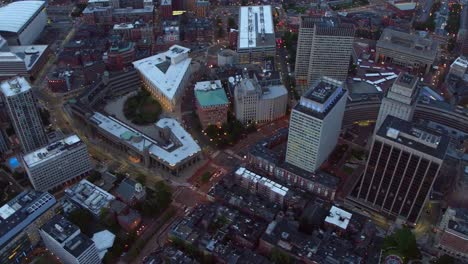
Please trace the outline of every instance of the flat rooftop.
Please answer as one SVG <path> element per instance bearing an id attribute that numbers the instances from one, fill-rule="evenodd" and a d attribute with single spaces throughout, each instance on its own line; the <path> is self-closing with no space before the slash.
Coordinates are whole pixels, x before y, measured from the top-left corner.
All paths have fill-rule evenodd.
<path id="1" fill-rule="evenodd" d="M 80 206 L 86 209 L 95 215 L 99 216 L 102 208 L 108 208 L 111 201 L 115 199 L 114 196 L 86 180 L 81 180 L 80 182 L 65 190 L 65 193 L 67 197 Z"/>
<path id="2" fill-rule="evenodd" d="M 465 57 L 458 57 L 451 65 L 451 67 L 457 66 L 458 67 L 468 68 L 468 59 Z"/>
<path id="3" fill-rule="evenodd" d="M 41 229 L 48 234 L 59 243 L 65 243 L 64 248 L 66 250 L 71 254 L 76 257 L 78 257 L 87 249 L 93 244 L 92 240 L 81 233 L 79 228 L 61 215 L 56 215 L 44 225 L 43 225 Z"/>
<path id="4" fill-rule="evenodd" d="M 431 38 L 427 37 L 423 37 L 417 34 L 412 34 L 399 31 L 388 28 L 385 28 L 380 38 L 377 42 L 377 49 L 381 48 L 393 50 L 413 56 L 418 56 L 433 61 L 437 55 L 438 43 Z"/>
<path id="5" fill-rule="evenodd" d="M 169 99 L 172 100 L 180 87 L 180 85 L 185 74 L 190 69 L 191 60 L 188 56 L 190 49 L 177 45 L 173 45 L 168 51 L 133 62 L 134 67 L 157 89 Z"/>
<path id="6" fill-rule="evenodd" d="M 262 88 L 262 95 L 261 99 L 265 100 L 272 99 L 283 96 L 287 95 L 287 90 L 284 85 L 269 85 Z"/>
<path id="7" fill-rule="evenodd" d="M 345 93 L 346 92 L 342 87 L 343 83 L 326 77 L 322 77 L 322 78 L 312 85 L 312 86 L 301 98 L 299 102 L 294 109 L 304 112 L 315 113 L 317 117 L 322 118 L 328 113 Z"/>
<path id="8" fill-rule="evenodd" d="M 28 91 L 32 88 L 29 82 L 23 77 L 14 77 L 16 78 L 9 79 L 4 81 L 0 83 L 0 88 L 3 94 L 7 97 L 14 96 L 17 94 L 22 93 Z"/>
<path id="9" fill-rule="evenodd" d="M 342 229 L 346 230 L 350 221 L 352 214 L 340 208 L 333 206 L 332 206 L 327 217 L 325 218 L 325 222 L 339 227 Z"/>
<path id="10" fill-rule="evenodd" d="M 418 77 L 417 76 L 406 73 L 401 73 L 398 77 L 395 82 L 395 84 L 411 89 L 413 89 L 415 88 L 418 81 Z"/>
<path id="11" fill-rule="evenodd" d="M 9 47 L 11 52 L 15 54 L 25 62 L 26 68 L 28 71 L 32 69 L 35 65 L 39 58 L 44 54 L 48 47 L 48 45 L 26 45 L 22 46 L 11 46 Z"/>
<path id="12" fill-rule="evenodd" d="M 194 88 L 195 96 L 199 104 L 203 107 L 207 107 L 223 105 L 228 105 L 229 101 L 227 97 L 224 89 L 220 80 L 213 81 L 207 81 L 197 82 Z"/>
<path id="13" fill-rule="evenodd" d="M 142 154 L 145 148 L 149 148 L 149 154 L 165 162 L 170 166 L 174 166 L 185 159 L 194 155 L 202 150 L 191 136 L 176 120 L 168 118 L 161 118 L 155 125 L 159 128 L 168 128 L 177 142 L 158 142 L 158 140 L 151 138 L 137 130 L 114 118 L 109 116 L 106 116 L 96 111 L 90 120 L 103 130 L 129 145 Z"/>
<path id="14" fill-rule="evenodd" d="M 289 190 L 290 189 L 286 187 L 267 178 L 261 176 L 243 167 L 239 167 L 236 171 L 235 174 L 247 180 L 255 183 L 259 183 L 263 185 L 269 189 L 271 191 L 279 195 L 285 197 Z"/>
<path id="15" fill-rule="evenodd" d="M 377 131 L 377 135 L 383 138 L 385 138 L 394 142 L 419 151 L 440 159 L 444 159 L 449 143 L 449 137 L 427 127 L 403 120 L 389 115 L 387 116 L 379 130 Z"/>
<path id="16" fill-rule="evenodd" d="M 244 49 L 266 47 L 275 47 L 276 45 L 274 27 L 272 15 L 272 10 L 270 5 L 263 6 L 248 6 L 240 7 L 239 20 L 239 34 L 238 49 Z"/>
<path id="17" fill-rule="evenodd" d="M 41 192 L 33 190 L 24 191 L 8 202 L 1 207 L 0 208 L 0 246 L 1 246 L 15 236 L 36 219 L 56 204 L 55 198 L 50 194 L 46 192 Z M 19 224 L 24 224 L 23 229 Z"/>
<path id="18" fill-rule="evenodd" d="M 65 138 L 49 144 L 49 145 L 42 148 L 38 149 L 23 156 L 23 160 L 26 166 L 31 168 L 40 164 L 44 162 L 52 159 L 65 153 L 79 144 L 82 143 L 81 139 L 76 135 L 72 135 Z"/>
<path id="19" fill-rule="evenodd" d="M 18 33 L 31 21 L 34 16 L 38 13 L 45 7 L 46 3 L 45 1 L 16 1 L 0 7 L 0 31 Z"/>

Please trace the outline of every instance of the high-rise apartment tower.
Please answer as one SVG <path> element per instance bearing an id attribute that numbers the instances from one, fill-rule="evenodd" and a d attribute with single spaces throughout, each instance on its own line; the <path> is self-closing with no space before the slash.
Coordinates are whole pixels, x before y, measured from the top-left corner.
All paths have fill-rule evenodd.
<path id="1" fill-rule="evenodd" d="M 31 87 L 27 80 L 23 77 L 17 77 L 12 79 L 6 80 L 0 84 L 0 88 L 3 94 L 5 104 L 16 134 L 20 142 L 23 151 L 28 152 L 46 145 L 48 142 L 39 113 Z"/>

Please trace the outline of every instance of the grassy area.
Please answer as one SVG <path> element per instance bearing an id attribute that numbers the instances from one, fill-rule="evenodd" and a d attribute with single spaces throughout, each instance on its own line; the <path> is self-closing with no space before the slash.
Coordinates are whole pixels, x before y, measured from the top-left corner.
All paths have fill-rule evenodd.
<path id="1" fill-rule="evenodd" d="M 131 120 L 134 124 L 141 125 L 145 125 L 154 123 L 158 120 L 162 110 L 161 106 L 158 101 L 151 97 L 147 91 L 143 90 L 136 95 L 132 97 L 128 98 L 124 105 L 124 114 L 127 119 Z"/>

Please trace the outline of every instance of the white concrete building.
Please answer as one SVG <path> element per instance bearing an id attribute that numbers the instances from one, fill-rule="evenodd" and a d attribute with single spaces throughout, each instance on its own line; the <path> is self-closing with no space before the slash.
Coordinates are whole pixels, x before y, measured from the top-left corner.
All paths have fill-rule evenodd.
<path id="1" fill-rule="evenodd" d="M 62 139 L 27 154 L 22 157 L 22 162 L 34 189 L 42 191 L 47 191 L 63 184 L 87 173 L 92 169 L 92 165 L 90 159 L 85 143 L 76 135 L 72 135 Z"/>
<path id="2" fill-rule="evenodd" d="M 254 63 L 261 63 L 266 57 L 274 57 L 276 54 L 276 41 L 272 13 L 272 9 L 270 5 L 266 5 L 264 6 L 246 6 L 240 7 L 239 16 L 239 30 L 237 47 L 237 51 L 239 55 L 239 61 L 241 64 Z"/>
<path id="3" fill-rule="evenodd" d="M 0 8 L 0 34 L 7 40 L 9 45 L 31 45 L 39 36 L 47 23 L 46 2 L 44 1 L 17 1 L 8 4 Z"/>
<path id="4" fill-rule="evenodd" d="M 83 234 L 78 227 L 60 215 L 57 215 L 43 226 L 39 231 L 41 237 L 47 249 L 59 258 L 62 263 L 71 264 L 97 264 L 101 263 L 95 243 L 89 238 Z"/>
<path id="5" fill-rule="evenodd" d="M 408 121 L 412 120 L 418 96 L 418 77 L 407 73 L 402 72 L 387 92 L 386 96 L 382 99 L 382 103 L 380 107 L 378 116 L 375 127 L 375 132 L 379 129 L 384 120 L 389 115 Z"/>
<path id="6" fill-rule="evenodd" d="M 28 152 L 48 144 L 48 140 L 46 136 L 32 90 L 32 87 L 24 77 L 17 77 L 12 79 L 7 80 L 0 83 L 0 87 L 8 113 L 16 134 L 20 142 L 23 151 Z"/>
<path id="7" fill-rule="evenodd" d="M 282 117 L 286 112 L 288 97 L 287 91 L 284 85 L 266 85 L 262 86 L 259 82 L 256 76 L 252 78 L 245 76 L 237 84 L 234 90 L 234 106 L 236 118 L 244 124 L 253 123 L 265 123 Z"/>
<path id="8" fill-rule="evenodd" d="M 170 111 L 174 111 L 176 106 L 178 106 L 179 100 L 184 91 L 190 76 L 191 71 L 190 70 L 191 60 L 188 56 L 190 49 L 177 45 L 173 45 L 168 51 L 140 60 L 133 62 L 133 64 L 140 74 L 145 88 L 159 101 L 164 109 Z"/>
<path id="9" fill-rule="evenodd" d="M 341 125 L 344 113 L 347 95 L 347 91 L 342 88 L 343 83 L 326 77 L 322 77 L 301 98 L 299 102 L 292 110 L 289 127 L 289 132 L 286 155 L 286 162 L 305 170 L 309 172 L 315 172 L 326 159 L 333 150 L 337 142 L 341 129 Z"/>
<path id="10" fill-rule="evenodd" d="M 176 175 L 185 168 L 193 164 L 200 159 L 201 153 L 201 149 L 197 143 L 185 129 L 175 119 L 165 118 L 160 119 L 156 124 L 157 132 L 157 137 L 151 137 L 139 131 L 112 117 L 96 112 L 89 119 L 90 123 L 96 128 L 96 133 L 100 134 L 107 142 L 126 152 L 133 160 L 143 162 L 146 167 L 157 167 Z"/>

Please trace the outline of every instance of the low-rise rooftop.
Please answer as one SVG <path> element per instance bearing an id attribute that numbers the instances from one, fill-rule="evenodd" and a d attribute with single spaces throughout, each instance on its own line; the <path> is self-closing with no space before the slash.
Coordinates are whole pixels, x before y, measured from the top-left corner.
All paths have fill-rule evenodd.
<path id="1" fill-rule="evenodd" d="M 0 247 L 14 237 L 35 220 L 51 208 L 56 204 L 56 200 L 50 193 L 31 190 L 29 191 L 24 191 L 8 202 L 1 207 L 0 208 Z"/>
<path id="2" fill-rule="evenodd" d="M 228 105 L 229 101 L 227 97 L 224 89 L 220 80 L 213 81 L 208 81 L 196 82 L 194 90 L 195 96 L 200 106 L 205 107 L 211 107 L 223 105 Z"/>
<path id="3" fill-rule="evenodd" d="M 114 196 L 86 180 L 83 180 L 71 187 L 66 189 L 65 193 L 68 198 L 83 208 L 88 210 L 96 216 L 99 216 L 102 208 L 108 208 L 111 201 L 115 199 Z"/>
<path id="4" fill-rule="evenodd" d="M 63 246 L 64 249 L 72 255 L 77 258 L 93 244 L 94 242 L 83 234 L 81 233 L 79 228 L 61 215 L 56 215 L 40 228 L 46 233 Z"/>
<path id="5" fill-rule="evenodd" d="M 271 5 L 266 5 L 264 6 L 248 6 L 240 7 L 239 16 L 239 34 L 238 49 L 260 48 L 268 46 L 274 48 L 276 44 L 272 12 Z"/>
<path id="6" fill-rule="evenodd" d="M 168 51 L 140 60 L 133 62 L 134 67 L 143 75 L 145 79 L 149 82 L 170 100 L 172 100 L 177 93 L 178 90 L 182 88 L 180 85 L 186 72 L 190 69 L 191 60 L 188 56 L 190 49 L 177 45 L 173 45 Z"/>
<path id="7" fill-rule="evenodd" d="M 141 153 L 148 147 L 149 154 L 166 163 L 170 166 L 174 166 L 187 158 L 199 153 L 202 150 L 191 136 L 175 119 L 165 118 L 160 119 L 155 125 L 160 129 L 168 129 L 171 135 L 170 140 L 166 140 L 165 142 L 161 142 L 148 136 L 118 120 L 112 117 L 104 115 L 96 111 L 90 119 L 101 129 L 117 138 L 118 140 L 123 141 L 137 151 Z"/>
<path id="8" fill-rule="evenodd" d="M 385 28 L 380 38 L 377 43 L 377 52 L 380 49 L 386 49 L 393 50 L 413 56 L 418 56 L 432 62 L 435 58 L 437 54 L 438 47 L 438 43 L 429 37 L 423 37 L 418 34 L 413 34 L 400 31 L 388 28 Z"/>
<path id="9" fill-rule="evenodd" d="M 336 226 L 344 230 L 346 230 L 350 221 L 352 214 L 340 208 L 333 206 L 332 206 L 329 212 L 329 215 L 325 218 L 325 222 Z"/>

